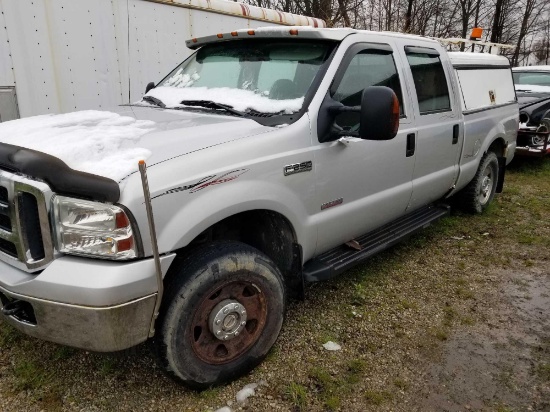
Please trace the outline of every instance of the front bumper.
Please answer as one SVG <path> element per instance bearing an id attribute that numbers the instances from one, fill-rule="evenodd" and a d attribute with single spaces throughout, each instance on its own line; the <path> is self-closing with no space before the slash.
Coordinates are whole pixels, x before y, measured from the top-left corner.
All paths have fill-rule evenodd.
<path id="1" fill-rule="evenodd" d="M 125 349 L 145 341 L 148 337 L 157 294 L 157 289 L 153 258 L 123 263 L 65 256 L 53 261 L 44 271 L 37 275 L 32 275 L 0 262 L 0 296 L 3 308 L 3 318 L 10 324 L 22 332 L 41 339 L 93 351 L 107 352 Z M 172 254 L 161 257 L 161 266 L 164 275 L 176 255 Z M 16 300 L 25 310 L 11 314 L 5 309 L 13 306 Z"/>
<path id="2" fill-rule="evenodd" d="M 7 298 L 24 302 L 31 305 L 34 318 L 34 322 L 30 322 L 26 317 L 12 316 L 3 316 L 6 321 L 20 331 L 26 334 L 37 338 L 83 349 L 100 352 L 111 352 L 128 348 L 145 341 L 148 337 L 149 329 L 154 309 L 156 294 L 119 305 L 107 307 L 89 307 L 66 304 L 27 297 L 10 293 L 0 288 L 0 298 L 7 303 Z"/>

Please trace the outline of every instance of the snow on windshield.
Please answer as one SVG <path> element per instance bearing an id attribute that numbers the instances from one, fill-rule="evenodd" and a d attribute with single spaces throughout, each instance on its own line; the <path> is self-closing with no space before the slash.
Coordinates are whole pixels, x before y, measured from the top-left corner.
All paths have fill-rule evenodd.
<path id="1" fill-rule="evenodd" d="M 140 120 L 110 112 L 88 110 L 84 111 L 62 114 L 37 116 L 0 123 L 0 142 L 28 148 L 52 155 L 60 159 L 73 169 L 106 177 L 120 181 L 129 174 L 137 170 L 138 161 L 147 159 L 152 153 L 147 149 L 135 147 L 135 143 L 145 134 L 153 129 L 155 122 Z"/>
<path id="2" fill-rule="evenodd" d="M 283 112 L 289 114 L 299 111 L 303 105 L 304 97 L 292 99 L 280 100 L 274 100 L 250 90 L 237 89 L 224 87 L 218 88 L 196 87 L 185 87 L 189 82 L 193 82 L 192 76 L 182 75 L 173 81 L 177 83 L 177 87 L 169 87 L 159 86 L 149 91 L 145 96 L 151 96 L 159 99 L 168 107 L 182 107 L 181 101 L 186 100 L 207 100 L 222 104 L 231 106 L 235 109 L 241 111 L 253 110 L 265 113 L 276 113 Z"/>

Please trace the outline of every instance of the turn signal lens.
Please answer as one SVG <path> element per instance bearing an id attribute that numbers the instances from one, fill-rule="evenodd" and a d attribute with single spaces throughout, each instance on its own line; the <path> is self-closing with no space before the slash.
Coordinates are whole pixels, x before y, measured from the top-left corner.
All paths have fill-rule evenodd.
<path id="1" fill-rule="evenodd" d="M 400 110 L 399 101 L 396 95 L 394 94 L 393 98 L 392 107 L 392 119 L 393 125 L 392 129 L 394 134 L 397 134 L 399 126 Z"/>

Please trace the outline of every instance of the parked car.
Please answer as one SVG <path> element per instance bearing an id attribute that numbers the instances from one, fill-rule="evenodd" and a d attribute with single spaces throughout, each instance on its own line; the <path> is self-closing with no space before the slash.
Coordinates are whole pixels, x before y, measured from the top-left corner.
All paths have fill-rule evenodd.
<path id="1" fill-rule="evenodd" d="M 547 66 L 530 66 L 516 67 L 512 69 L 515 87 L 517 92 L 523 92 L 550 93 L 550 66 L 546 65 Z"/>
<path id="2" fill-rule="evenodd" d="M 550 66 L 529 66 L 513 68 L 513 77 L 520 107 L 520 127 L 518 133 L 517 147 L 516 152 L 521 155 L 538 156 L 550 154 Z"/>
<path id="3" fill-rule="evenodd" d="M 0 123 L 0 293 L 5 321 L 32 336 L 93 351 L 117 351 L 151 339 L 161 366 L 168 374 L 193 387 L 203 388 L 231 380 L 253 369 L 267 354 L 281 330 L 288 297 L 302 294 L 304 282 L 329 279 L 450 213 L 444 201 L 455 194 L 466 210 L 480 214 L 503 187 L 505 166 L 514 158 L 519 113 L 508 59 L 493 54 L 447 53 L 437 41 L 416 36 L 345 29 L 268 28 L 220 33 L 186 41 L 194 53 L 155 86 L 150 84 L 143 100 L 114 112 L 91 111 L 16 120 Z"/>

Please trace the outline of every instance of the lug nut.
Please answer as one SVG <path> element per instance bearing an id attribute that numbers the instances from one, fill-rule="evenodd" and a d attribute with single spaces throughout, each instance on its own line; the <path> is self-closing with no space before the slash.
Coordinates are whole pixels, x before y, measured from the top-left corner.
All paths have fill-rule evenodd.
<path id="1" fill-rule="evenodd" d="M 221 321 L 219 318 L 217 321 L 216 319 L 216 323 L 218 326 L 221 322 Z"/>
<path id="2" fill-rule="evenodd" d="M 247 323 L 244 321 L 242 323 L 241 321 L 241 326 L 243 326 Z"/>
<path id="3" fill-rule="evenodd" d="M 225 308 L 223 311 L 224 314 L 227 314 L 229 310 L 228 308 Z"/>

